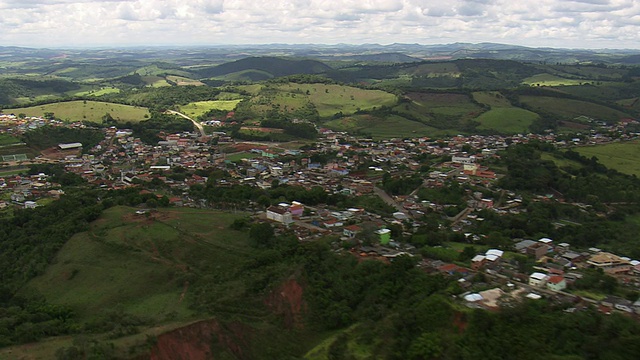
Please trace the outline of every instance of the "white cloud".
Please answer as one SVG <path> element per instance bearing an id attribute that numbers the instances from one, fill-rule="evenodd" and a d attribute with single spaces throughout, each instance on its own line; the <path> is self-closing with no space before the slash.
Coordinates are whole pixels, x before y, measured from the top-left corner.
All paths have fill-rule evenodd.
<path id="1" fill-rule="evenodd" d="M 578 47 L 640 47 L 637 36 L 640 31 L 640 0 L 541 0 L 531 1 L 485 0 L 267 0 L 260 2 L 245 0 L 0 0 L 0 44 L 29 46 L 164 45 L 259 43 L 355 43 L 372 42 L 383 43 L 404 42 L 411 43 L 470 42 L 493 41 L 535 46 Z"/>

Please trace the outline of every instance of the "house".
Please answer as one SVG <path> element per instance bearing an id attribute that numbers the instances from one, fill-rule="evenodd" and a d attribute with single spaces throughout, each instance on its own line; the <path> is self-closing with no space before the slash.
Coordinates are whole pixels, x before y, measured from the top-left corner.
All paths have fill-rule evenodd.
<path id="1" fill-rule="evenodd" d="M 362 231 L 362 229 L 360 226 L 356 225 L 348 225 L 350 226 L 346 226 L 343 230 L 343 235 L 347 237 L 351 238 L 355 237 L 358 233 Z"/>
<path id="2" fill-rule="evenodd" d="M 483 267 L 486 263 L 487 261 L 485 256 L 483 255 L 476 255 L 471 261 L 471 268 L 476 271 Z"/>
<path id="3" fill-rule="evenodd" d="M 616 255 L 606 252 L 599 252 L 599 253 L 592 255 L 587 262 L 590 266 L 601 269 L 605 272 L 610 274 L 614 274 L 628 272 L 631 270 L 631 265 L 629 261 L 622 258 Z"/>
<path id="4" fill-rule="evenodd" d="M 526 249 L 526 254 L 533 257 L 537 260 L 541 259 L 544 256 L 548 253 L 549 247 L 547 244 L 539 242 L 533 244 Z"/>
<path id="5" fill-rule="evenodd" d="M 384 228 L 386 229 L 380 229 L 375 232 L 379 237 L 380 241 L 381 244 L 385 245 L 389 243 L 391 239 L 391 230 Z"/>
<path id="6" fill-rule="evenodd" d="M 557 292 L 566 289 L 567 285 L 565 280 L 563 276 L 557 275 L 556 275 L 549 277 L 549 278 L 546 285 L 548 289 L 552 290 Z"/>
<path id="7" fill-rule="evenodd" d="M 529 277 L 529 285 L 533 286 L 537 286 L 541 287 L 545 285 L 549 277 L 546 274 L 538 272 L 533 272 Z"/>
<path id="8" fill-rule="evenodd" d="M 302 203 L 295 201 L 293 201 L 291 206 L 289 207 L 289 211 L 292 215 L 293 216 L 302 216 L 304 212 L 304 206 Z"/>
<path id="9" fill-rule="evenodd" d="M 24 208 L 27 209 L 34 209 L 38 206 L 36 202 L 34 201 L 25 201 L 24 204 Z"/>
<path id="10" fill-rule="evenodd" d="M 526 239 L 519 242 L 514 245 L 516 251 L 523 254 L 526 254 L 528 248 L 536 243 L 535 241 L 527 239 Z"/>
<path id="11" fill-rule="evenodd" d="M 15 202 L 22 202 L 26 199 L 25 198 L 24 194 L 20 193 L 13 193 L 12 195 L 11 193 L 10 199 Z"/>
<path id="12" fill-rule="evenodd" d="M 267 208 L 266 215 L 267 219 L 282 223 L 286 225 L 292 223 L 293 221 L 291 213 L 285 208 L 278 206 L 271 206 Z"/>

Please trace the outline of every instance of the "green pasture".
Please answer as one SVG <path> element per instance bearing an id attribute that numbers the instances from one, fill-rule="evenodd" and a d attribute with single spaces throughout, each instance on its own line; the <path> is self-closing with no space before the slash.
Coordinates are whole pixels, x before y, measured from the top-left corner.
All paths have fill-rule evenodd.
<path id="1" fill-rule="evenodd" d="M 251 159 L 259 157 L 261 155 L 253 153 L 244 152 L 240 153 L 236 153 L 231 155 L 226 155 L 224 159 L 232 162 L 239 161 L 243 159 Z"/>
<path id="2" fill-rule="evenodd" d="M 96 90 L 90 90 L 78 92 L 73 95 L 78 96 L 100 96 L 113 93 L 119 93 L 121 90 L 117 88 L 107 87 Z"/>
<path id="3" fill-rule="evenodd" d="M 398 111 L 411 111 L 412 104 L 414 109 L 420 113 L 428 113 L 457 116 L 463 116 L 483 111 L 480 107 L 472 102 L 468 95 L 448 93 L 410 93 L 405 96 L 411 100 L 411 104 L 402 103 L 395 107 Z"/>
<path id="4" fill-rule="evenodd" d="M 453 77 L 457 77 L 461 74 L 459 69 L 456 64 L 452 63 L 426 63 L 410 68 L 410 75 L 415 76 L 441 76 L 445 75 Z"/>
<path id="5" fill-rule="evenodd" d="M 519 133 L 528 132 L 529 126 L 540 116 L 533 112 L 512 106 L 510 102 L 500 92 L 494 91 L 482 91 L 480 92 L 474 92 L 472 95 L 475 101 L 489 106 L 490 110 L 479 115 L 475 120 L 480 122 L 479 129 L 492 129 L 502 133 Z"/>
<path id="6" fill-rule="evenodd" d="M 521 108 L 510 107 L 502 108 L 498 107 L 485 112 L 475 119 L 476 121 L 480 122 L 479 129 L 493 129 L 503 133 L 524 133 L 528 132 L 529 127 L 539 116 L 538 114 Z"/>
<path id="7" fill-rule="evenodd" d="M 92 101 L 70 101 L 66 102 L 62 102 L 23 108 L 9 109 L 3 109 L 5 113 L 11 112 L 16 114 L 23 113 L 29 116 L 44 116 L 45 113 L 49 112 L 53 113 L 55 117 L 67 121 L 84 121 L 101 122 L 104 115 L 108 113 L 115 119 L 122 122 L 131 121 L 140 121 L 145 119 L 145 114 L 148 118 L 149 113 L 148 109 L 141 107 L 111 103 Z"/>
<path id="8" fill-rule="evenodd" d="M 193 118 L 197 117 L 213 109 L 218 110 L 229 111 L 234 110 L 236 106 L 241 100 L 240 99 L 236 100 L 219 100 L 203 101 L 193 102 L 183 106 L 180 106 L 180 112 L 181 112 Z"/>
<path id="9" fill-rule="evenodd" d="M 539 96 L 521 96 L 519 101 L 533 108 L 567 118 L 571 119 L 583 115 L 599 120 L 603 120 L 613 122 L 618 121 L 622 118 L 629 117 L 629 115 L 621 111 L 601 105 L 584 101 L 562 98 Z"/>
<path id="10" fill-rule="evenodd" d="M 0 134 L 0 146 L 4 146 L 16 144 L 23 142 L 21 140 L 13 136 L 6 134 Z"/>
<path id="11" fill-rule="evenodd" d="M 548 153 L 541 153 L 541 159 L 553 161 L 556 165 L 557 167 L 562 168 L 567 168 L 567 167 L 571 168 L 578 169 L 582 167 L 582 165 L 576 161 L 563 158 L 558 158 Z"/>
<path id="12" fill-rule="evenodd" d="M 318 112 L 321 117 L 328 117 L 340 112 L 344 114 L 352 114 L 359 110 L 369 110 L 375 107 L 386 106 L 393 106 L 397 101 L 396 95 L 379 90 L 368 90 L 347 86 L 331 84 L 302 84 L 290 83 L 276 87 L 279 93 L 275 96 L 274 103 L 284 106 L 301 106 L 305 104 L 307 100 L 314 104 Z"/>
<path id="13" fill-rule="evenodd" d="M 595 156 L 599 161 L 601 163 L 607 167 L 627 174 L 640 176 L 640 143 L 634 141 L 632 142 L 621 142 L 585 147 L 578 147 L 574 149 L 582 155 L 591 158 L 589 157 Z"/>
<path id="14" fill-rule="evenodd" d="M 472 97 L 478 102 L 490 106 L 491 108 L 498 107 L 512 107 L 512 105 L 500 92 L 496 91 L 481 91 L 479 92 L 473 92 Z"/>
<path id="15" fill-rule="evenodd" d="M 533 86 L 566 86 L 581 85 L 588 81 L 585 80 L 565 78 L 558 76 L 546 73 L 537 74 L 527 78 L 522 81 L 522 84 Z"/>
<path id="16" fill-rule="evenodd" d="M 172 75 L 168 75 L 167 77 L 166 75 L 166 80 L 174 83 L 178 86 L 201 86 L 206 85 L 199 80 L 195 80 L 190 78 Z"/>
<path id="17" fill-rule="evenodd" d="M 560 86 L 554 87 L 554 90 L 564 93 L 570 94 L 578 97 L 592 99 L 600 101 L 611 101 L 615 102 L 619 100 L 623 97 L 628 96 L 625 90 L 623 90 L 625 85 L 619 82 L 601 82 L 599 81 L 592 84 L 577 86 Z"/>
<path id="18" fill-rule="evenodd" d="M 249 85 L 242 85 L 234 87 L 234 89 L 237 89 L 241 91 L 244 91 L 252 95 L 258 95 L 264 86 L 265 85 L 259 84 L 253 84 Z"/>
<path id="19" fill-rule="evenodd" d="M 83 319 L 90 319 L 103 312 L 118 307 L 129 313 L 149 318 L 155 323 L 162 322 L 169 318 L 176 320 L 184 320 L 194 317 L 193 312 L 188 307 L 190 292 L 187 280 L 189 271 L 206 271 L 230 282 L 229 275 L 237 271 L 243 257 L 251 252 L 246 234 L 227 229 L 231 222 L 243 215 L 190 209 L 164 209 L 145 215 L 135 215 L 136 208 L 116 207 L 107 210 L 98 220 L 91 224 L 90 231 L 76 235 L 65 244 L 45 273 L 29 282 L 22 293 L 39 292 L 50 302 L 71 307 Z"/>
<path id="20" fill-rule="evenodd" d="M 383 118 L 374 117 L 370 115 L 357 115 L 331 120 L 323 125 L 337 131 L 345 131 L 357 135 L 370 136 L 375 139 L 405 138 L 410 137 L 416 137 L 440 135 L 442 131 L 416 121 L 411 121 L 399 116 L 390 116 Z"/>

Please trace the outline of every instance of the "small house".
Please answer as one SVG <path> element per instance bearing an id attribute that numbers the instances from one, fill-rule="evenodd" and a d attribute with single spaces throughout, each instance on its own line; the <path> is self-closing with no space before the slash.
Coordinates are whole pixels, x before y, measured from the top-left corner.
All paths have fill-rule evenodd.
<path id="1" fill-rule="evenodd" d="M 278 206 L 271 206 L 267 208 L 266 215 L 267 219 L 286 224 L 292 223 L 293 221 L 291 213 L 285 208 Z"/>
<path id="2" fill-rule="evenodd" d="M 549 277 L 546 274 L 538 272 L 533 272 L 529 277 L 529 285 L 541 287 L 545 285 Z"/>
<path id="3" fill-rule="evenodd" d="M 343 230 L 343 235 L 350 238 L 354 238 L 356 235 L 362 231 L 362 229 L 360 226 L 356 225 L 348 225 L 350 226 L 346 226 Z"/>
<path id="4" fill-rule="evenodd" d="M 391 239 L 391 230 L 384 228 L 385 229 L 380 229 L 375 232 L 379 237 L 380 241 L 381 244 L 385 245 L 389 243 Z"/>
<path id="5" fill-rule="evenodd" d="M 563 290 L 566 289 L 567 285 L 565 280 L 563 276 L 557 275 L 549 277 L 549 278 L 546 285 L 548 289 L 558 292 Z"/>

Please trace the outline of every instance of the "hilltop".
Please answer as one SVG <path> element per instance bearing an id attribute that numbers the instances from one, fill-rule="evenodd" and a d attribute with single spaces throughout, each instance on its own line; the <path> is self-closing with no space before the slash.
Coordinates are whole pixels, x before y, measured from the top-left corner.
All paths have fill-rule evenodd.
<path id="1" fill-rule="evenodd" d="M 245 79 L 253 81 L 265 80 L 271 78 L 299 74 L 316 74 L 325 72 L 331 68 L 327 65 L 321 62 L 314 60 L 300 60 L 271 57 L 249 57 L 243 59 L 225 63 L 209 68 L 202 68 L 197 71 L 198 76 L 202 78 L 220 78 L 225 77 L 230 78 L 234 78 L 238 80 Z"/>

